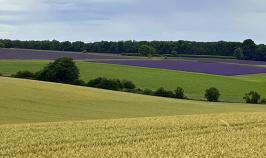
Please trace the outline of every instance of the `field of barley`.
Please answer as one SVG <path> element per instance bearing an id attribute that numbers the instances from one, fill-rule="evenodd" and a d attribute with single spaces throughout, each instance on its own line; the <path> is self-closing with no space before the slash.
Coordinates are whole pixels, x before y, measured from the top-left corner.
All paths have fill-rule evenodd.
<path id="1" fill-rule="evenodd" d="M 0 125 L 0 157 L 266 157 L 266 112 L 256 113 L 236 113 L 214 114 L 190 115 L 132 118 L 124 119 L 113 119 L 80 121 L 39 123 L 2 125 Z"/>

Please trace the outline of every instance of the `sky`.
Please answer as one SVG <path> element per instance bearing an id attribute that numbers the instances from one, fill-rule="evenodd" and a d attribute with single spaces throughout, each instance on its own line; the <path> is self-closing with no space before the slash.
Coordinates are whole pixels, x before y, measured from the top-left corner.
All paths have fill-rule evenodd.
<path id="1" fill-rule="evenodd" d="M 246 39 L 251 39 L 258 44 L 266 44 L 266 0 L 22 0 L 0 0 L 0 39 L 25 40 L 42 40 L 75 41 L 93 42 L 98 41 L 110 41 L 133 40 L 139 41 L 143 40 L 150 41 L 156 40 L 161 41 L 176 41 L 180 40 L 199 41 L 235 41 L 242 42 Z"/>

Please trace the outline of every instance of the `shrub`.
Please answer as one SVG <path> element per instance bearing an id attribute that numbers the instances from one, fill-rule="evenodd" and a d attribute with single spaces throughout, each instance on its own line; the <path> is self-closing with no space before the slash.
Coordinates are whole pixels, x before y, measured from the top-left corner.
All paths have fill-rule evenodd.
<path id="1" fill-rule="evenodd" d="M 78 79 L 74 81 L 70 84 L 74 85 L 85 86 L 87 85 L 86 82 L 80 79 Z"/>
<path id="2" fill-rule="evenodd" d="M 178 88 L 174 91 L 174 97 L 180 99 L 186 99 L 187 98 L 184 94 L 184 90 L 180 87 L 176 87 Z"/>
<path id="3" fill-rule="evenodd" d="M 72 58 L 68 57 L 63 57 L 55 60 L 54 62 L 50 63 L 46 66 L 40 72 L 36 73 L 36 79 L 46 81 L 56 82 L 63 83 L 71 83 L 78 79 L 79 77 L 79 70 Z"/>
<path id="4" fill-rule="evenodd" d="M 124 79 L 122 81 L 123 88 L 128 89 L 134 89 L 137 87 L 135 85 L 132 81 Z"/>
<path id="5" fill-rule="evenodd" d="M 81 52 L 83 53 L 87 53 L 87 50 L 85 49 Z"/>
<path id="6" fill-rule="evenodd" d="M 143 92 L 143 94 L 148 95 L 153 95 L 153 91 L 149 89 L 145 89 Z"/>
<path id="7" fill-rule="evenodd" d="M 136 89 L 125 89 L 125 92 L 137 93 L 138 94 L 143 94 L 143 90 L 139 88 L 134 88 Z"/>
<path id="8" fill-rule="evenodd" d="M 161 87 L 162 88 L 158 88 L 154 93 L 155 96 L 168 97 L 173 97 L 174 95 L 172 91 L 168 91 Z"/>
<path id="9" fill-rule="evenodd" d="M 261 100 L 261 104 L 266 104 L 266 99 L 265 98 Z"/>
<path id="10" fill-rule="evenodd" d="M 87 86 L 92 87 L 100 88 L 104 89 L 115 90 L 119 90 L 121 86 L 119 82 L 118 81 L 120 80 L 113 80 L 102 77 L 98 77 L 98 78 L 91 80 L 88 82 Z"/>
<path id="11" fill-rule="evenodd" d="M 260 95 L 258 93 L 254 91 L 250 91 L 250 92 L 245 94 L 245 97 L 242 98 L 246 100 L 246 103 L 250 103 L 257 104 L 258 103 L 260 99 Z"/>
<path id="12" fill-rule="evenodd" d="M 35 74 L 33 72 L 26 70 L 22 71 L 18 71 L 14 76 L 13 74 L 13 77 L 18 78 L 33 79 L 35 78 Z"/>
<path id="13" fill-rule="evenodd" d="M 217 88 L 213 87 L 210 88 L 205 90 L 205 97 L 208 101 L 217 102 L 220 96 L 219 90 Z"/>

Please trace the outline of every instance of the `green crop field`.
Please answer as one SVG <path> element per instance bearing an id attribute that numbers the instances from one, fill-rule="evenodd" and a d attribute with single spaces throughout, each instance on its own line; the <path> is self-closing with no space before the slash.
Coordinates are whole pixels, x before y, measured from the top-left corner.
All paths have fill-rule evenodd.
<path id="1" fill-rule="evenodd" d="M 238 103 L 216 103 L 201 101 L 195 101 L 175 99 L 143 95 L 121 92 L 105 90 L 93 88 L 46 82 L 22 79 L 18 79 L 5 77 L 0 77 L 0 100 L 1 104 L 0 109 L 0 116 L 1 114 L 0 124 L 21 123 L 43 122 L 66 121 L 80 120 L 99 119 L 124 118 L 140 117 L 163 116 L 194 114 L 220 113 L 235 112 L 266 112 L 266 105 L 257 105 Z"/>
<path id="2" fill-rule="evenodd" d="M 256 91 L 260 94 L 262 98 L 266 98 L 266 74 L 254 75 L 226 76 L 215 75 L 199 73 L 171 70 L 150 68 L 131 66 L 120 65 L 100 63 L 87 62 L 81 61 L 76 61 L 81 73 L 81 79 L 85 81 L 99 77 L 104 77 L 116 79 L 125 79 L 132 80 L 138 87 L 145 88 L 149 88 L 155 90 L 160 87 L 163 87 L 168 90 L 174 90 L 178 86 L 182 87 L 185 91 L 185 95 L 190 98 L 195 99 L 204 99 L 205 88 L 206 89 L 212 86 L 218 88 L 221 94 L 220 101 L 239 102 L 244 102 L 243 98 L 244 94 L 250 91 Z M 43 66 L 50 62 L 46 60 L 1 60 L 0 65 L 0 72 L 8 72 L 13 74 L 21 70 L 27 70 L 36 71 L 40 70 Z"/>
<path id="3" fill-rule="evenodd" d="M 45 123 L 17 124 L 10 125 L 0 125 L 0 157 L 144 157 L 223 157 L 266 157 L 266 151 L 265 139 L 266 131 L 266 112 L 262 113 L 241 113 L 197 115 L 173 116 L 119 119 L 97 120 Z"/>

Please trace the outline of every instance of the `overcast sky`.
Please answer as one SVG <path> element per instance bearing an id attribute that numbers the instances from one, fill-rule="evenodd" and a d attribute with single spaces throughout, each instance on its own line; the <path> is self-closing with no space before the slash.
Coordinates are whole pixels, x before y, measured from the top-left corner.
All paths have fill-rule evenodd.
<path id="1" fill-rule="evenodd" d="M 146 40 L 150 41 L 155 40 L 171 40 L 175 41 L 179 40 L 202 41 L 242 41 L 249 38 L 254 40 L 258 44 L 262 43 L 266 44 L 266 0 L 0 0 L 0 38 L 4 39 L 33 40 L 51 40 L 55 39 L 61 41 L 78 41 L 91 42 L 105 40 L 109 41 L 130 40 Z"/>

